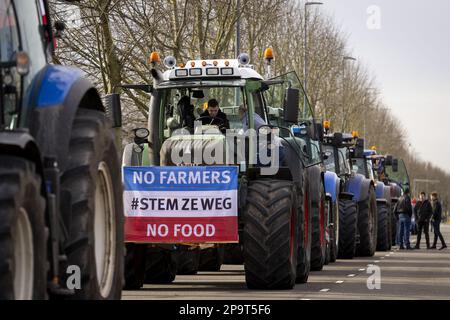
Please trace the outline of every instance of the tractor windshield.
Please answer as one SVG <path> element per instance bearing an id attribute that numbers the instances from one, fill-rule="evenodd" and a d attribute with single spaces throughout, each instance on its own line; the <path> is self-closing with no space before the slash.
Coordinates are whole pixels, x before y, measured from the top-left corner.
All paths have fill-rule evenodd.
<path id="1" fill-rule="evenodd" d="M 194 133 L 195 120 L 200 122 L 203 128 L 211 129 L 212 128 L 218 129 L 223 133 L 227 130 L 238 132 L 242 129 L 254 128 L 252 124 L 248 125 L 245 118 L 240 115 L 239 109 L 240 105 L 245 105 L 248 110 L 255 116 L 256 113 L 265 123 L 265 118 L 263 110 L 262 101 L 258 93 L 249 93 L 245 87 L 246 82 L 241 80 L 235 80 L 231 81 L 192 81 L 180 83 L 174 83 L 157 86 L 160 93 L 160 112 L 162 124 L 163 140 L 172 136 L 177 129 L 183 128 L 187 130 L 191 133 Z M 212 114 L 207 110 L 208 103 L 211 99 L 215 99 L 218 103 L 218 111 L 217 115 Z"/>
<path id="2" fill-rule="evenodd" d="M 362 158 L 354 158 L 356 159 L 352 159 L 353 165 L 353 166 L 358 169 L 356 170 L 358 174 L 362 174 L 363 175 L 367 177 L 365 178 L 369 178 L 366 171 L 366 160 Z"/>

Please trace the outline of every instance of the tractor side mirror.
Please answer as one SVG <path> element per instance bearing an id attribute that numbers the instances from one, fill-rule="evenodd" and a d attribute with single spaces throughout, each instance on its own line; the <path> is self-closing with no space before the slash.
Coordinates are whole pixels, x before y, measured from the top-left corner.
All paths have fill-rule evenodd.
<path id="1" fill-rule="evenodd" d="M 392 162 L 392 171 L 394 172 L 398 172 L 398 159 L 393 159 Z"/>
<path id="2" fill-rule="evenodd" d="M 343 137 L 342 133 L 337 132 L 339 133 L 333 133 L 332 145 L 339 148 L 339 146 L 340 148 L 343 142 Z"/>
<path id="3" fill-rule="evenodd" d="M 294 88 L 287 88 L 286 91 L 286 98 L 285 102 L 284 115 L 283 117 L 285 122 L 296 123 L 298 122 L 299 110 L 299 90 Z"/>
<path id="4" fill-rule="evenodd" d="M 388 166 L 392 166 L 393 160 L 393 159 L 392 155 L 388 155 L 386 156 L 385 165 Z"/>
<path id="5" fill-rule="evenodd" d="M 105 109 L 107 117 L 112 121 L 112 126 L 113 128 L 117 128 L 122 126 L 122 119 L 121 106 L 120 95 L 116 93 L 112 93 L 105 96 Z"/>
<path id="6" fill-rule="evenodd" d="M 356 144 L 355 148 L 354 153 L 355 158 L 363 158 L 364 156 L 364 139 L 359 138 L 356 140 Z"/>

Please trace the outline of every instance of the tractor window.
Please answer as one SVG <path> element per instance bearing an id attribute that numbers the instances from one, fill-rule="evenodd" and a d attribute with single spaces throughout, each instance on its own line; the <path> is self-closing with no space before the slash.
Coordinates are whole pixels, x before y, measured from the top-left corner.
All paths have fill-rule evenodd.
<path id="1" fill-rule="evenodd" d="M 182 88 L 184 87 L 163 89 L 161 103 L 163 138 L 164 140 L 172 136 L 175 130 L 183 128 L 189 131 L 191 135 L 194 131 L 194 120 L 200 121 L 205 120 L 202 130 L 214 128 L 219 129 L 221 122 L 215 121 L 211 121 L 211 125 L 205 123 L 208 119 L 205 118 L 209 116 L 207 109 L 207 102 L 213 98 L 218 101 L 220 110 L 226 115 L 230 125 L 230 129 L 238 131 L 243 128 L 243 123 L 239 116 L 239 104 L 248 103 L 243 87 L 198 87 Z"/>
<path id="2" fill-rule="evenodd" d="M 27 86 L 36 73 L 40 71 L 40 69 L 44 67 L 46 63 L 45 42 L 43 36 L 43 26 L 40 18 L 45 10 L 38 8 L 37 1 L 15 1 L 15 5 L 18 15 L 17 14 L 21 32 L 21 38 L 23 49 L 32 58 L 33 62 L 30 66 L 30 72 L 25 79 L 25 86 Z"/>
<path id="3" fill-rule="evenodd" d="M 373 171 L 373 167 L 372 162 L 371 160 L 366 160 L 366 162 L 368 174 L 369 175 L 368 178 L 372 180 L 376 180 L 375 179 Z"/>
<path id="4" fill-rule="evenodd" d="M 14 60 L 16 52 L 20 51 L 19 31 L 13 4 L 8 0 L 0 0 L 0 61 L 6 63 Z M 2 112 L 0 115 L 3 121 L 0 125 L 11 125 L 12 118 L 11 116 L 20 101 L 21 85 L 20 80 L 20 76 L 16 71 L 14 66 L 10 68 L 4 68 L 0 71 L 2 91 L 7 93 L 1 96 Z"/>
<path id="5" fill-rule="evenodd" d="M 348 156 L 348 152 L 349 152 L 347 148 L 339 148 L 338 150 L 338 154 L 339 168 L 340 174 L 349 174 L 350 172 L 349 164 L 348 163 L 347 159 L 349 158 Z"/>
<path id="6" fill-rule="evenodd" d="M 325 160 L 324 161 L 325 166 L 327 171 L 336 172 L 335 159 L 334 148 L 331 146 L 324 146 L 324 152 L 326 155 L 327 156 Z"/>
<path id="7" fill-rule="evenodd" d="M 295 72 L 291 72 L 275 78 L 269 81 L 270 86 L 269 89 L 264 92 L 264 97 L 267 106 L 269 118 L 269 122 L 274 125 L 283 125 L 283 112 L 285 104 L 286 89 L 291 88 L 298 89 L 300 90 L 299 113 L 299 123 L 303 120 L 310 120 L 313 116 L 311 108 L 307 99 L 305 99 L 305 94 L 299 79 Z M 305 100 L 306 102 L 306 109 L 305 106 Z"/>
<path id="8" fill-rule="evenodd" d="M 366 160 L 362 158 L 355 158 L 357 159 L 352 159 L 354 166 L 358 169 L 355 171 L 359 174 L 363 175 L 367 178 L 370 178 L 367 176 L 366 169 L 366 163 L 365 165 Z"/>

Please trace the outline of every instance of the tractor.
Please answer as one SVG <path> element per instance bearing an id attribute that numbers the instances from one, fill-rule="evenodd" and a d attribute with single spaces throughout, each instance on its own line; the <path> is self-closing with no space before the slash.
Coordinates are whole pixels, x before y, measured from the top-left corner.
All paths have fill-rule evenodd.
<path id="1" fill-rule="evenodd" d="M 382 182 L 384 185 L 383 192 L 383 196 L 387 201 L 387 210 L 390 215 L 387 225 L 388 225 L 389 243 L 383 240 L 380 246 L 380 250 L 389 250 L 390 247 L 396 243 L 397 225 L 398 217 L 395 215 L 394 210 L 395 205 L 403 192 L 403 188 L 409 187 L 409 180 L 406 167 L 401 159 L 400 163 L 402 164 L 402 173 L 398 172 L 399 159 L 393 158 L 393 155 L 379 155 L 372 150 L 370 151 L 366 151 L 367 156 L 372 162 L 372 167 L 375 180 Z M 379 191 L 379 195 L 381 198 L 381 191 Z"/>
<path id="2" fill-rule="evenodd" d="M 353 165 L 358 168 L 358 172 L 374 182 L 377 202 L 378 222 L 377 251 L 387 251 L 391 249 L 392 228 L 391 227 L 392 221 L 391 188 L 382 182 L 377 180 L 373 168 L 373 159 L 377 154 L 376 150 L 368 149 L 359 157 L 353 159 Z"/>
<path id="3" fill-rule="evenodd" d="M 125 267 L 125 289 L 138 289 L 145 283 L 172 283 L 182 264 L 183 271 L 192 274 L 202 269 L 219 270 L 224 257 L 224 250 L 235 250 L 239 259 L 243 260 L 247 287 L 258 289 L 290 289 L 297 283 L 306 283 L 311 267 L 312 236 L 314 216 L 325 210 L 319 199 L 325 197 L 321 175 L 320 124 L 316 123 L 304 91 L 294 71 L 274 78 L 270 70 L 273 53 L 270 47 L 265 53 L 266 76 L 262 76 L 250 65 L 248 55 L 241 53 L 237 59 L 193 60 L 178 65 L 174 57 L 166 57 L 163 62 L 166 71 L 160 70 L 161 59 L 155 51 L 150 55 L 152 84 L 123 84 L 121 90 L 140 90 L 150 95 L 148 128 L 136 128 L 134 141 L 125 147 L 122 161 L 125 184 L 125 236 L 127 251 Z M 210 210 L 199 215 L 193 205 L 180 214 L 172 205 L 168 210 L 162 207 L 152 210 L 139 208 L 131 211 L 132 201 L 145 194 L 159 195 L 161 190 L 173 190 L 172 197 L 163 201 L 173 203 L 183 195 L 189 196 L 192 202 L 204 203 L 224 193 L 223 189 L 218 189 L 220 178 L 214 185 L 194 184 L 184 181 L 175 184 L 167 181 L 157 185 L 158 178 L 136 186 L 132 180 L 135 175 L 146 174 L 164 178 L 171 175 L 192 177 L 198 174 L 223 177 L 224 172 L 232 172 L 229 183 L 220 188 L 232 188 L 235 194 L 229 211 L 220 211 L 223 217 Z M 108 96 L 108 103 L 115 116 L 115 126 L 120 127 L 120 92 Z M 204 231 L 202 221 L 217 231 L 211 238 L 189 236 L 189 230 Z M 226 120 L 211 115 L 213 107 L 212 99 L 218 101 L 221 113 L 226 114 Z M 321 244 L 325 249 L 324 232 L 318 232 Z M 215 159 L 205 159 L 205 152 L 213 154 Z M 169 236 L 164 237 L 166 229 L 163 224 L 169 227 Z M 187 234 L 178 233 L 180 224 Z M 311 209 L 315 200 L 316 210 Z M 266 161 L 267 156 L 275 162 Z M 161 232 L 155 236 L 158 227 Z M 271 166 L 278 161 L 279 165 Z"/>
<path id="4" fill-rule="evenodd" d="M 90 299 L 120 299 L 123 280 L 124 246 L 122 187 L 120 171 L 120 155 L 116 148 L 114 135 L 98 92 L 79 69 L 49 63 L 54 50 L 55 36 L 63 31 L 63 22 L 56 23 L 54 33 L 47 0 L 27 1 L 0 0 L 0 225 L 0 299 L 36 299 L 59 298 Z"/>
<path id="5" fill-rule="evenodd" d="M 364 148 L 364 140 L 357 137 L 357 133 L 328 133 L 330 126 L 329 122 L 324 124 L 326 131 L 324 138 L 324 144 L 325 162 L 327 170 L 325 177 L 327 200 L 331 209 L 330 219 L 328 223 L 330 236 L 330 260 L 334 262 L 337 258 L 352 259 L 355 255 L 362 256 L 371 256 L 375 253 L 377 237 L 377 214 L 375 190 L 374 183 L 363 175 L 356 172 L 352 160 L 361 156 Z"/>

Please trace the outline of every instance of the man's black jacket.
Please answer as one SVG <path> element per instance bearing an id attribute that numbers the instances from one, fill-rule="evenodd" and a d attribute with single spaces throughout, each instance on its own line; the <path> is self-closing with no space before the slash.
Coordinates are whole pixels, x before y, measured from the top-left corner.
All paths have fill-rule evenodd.
<path id="1" fill-rule="evenodd" d="M 409 195 L 404 195 L 402 196 L 401 196 L 396 205 L 396 214 L 405 214 L 409 216 L 410 217 L 412 217 L 412 209 L 411 200 Z"/>
<path id="2" fill-rule="evenodd" d="M 433 211 L 433 220 L 437 222 L 441 222 L 442 218 L 442 207 L 440 201 L 437 200 Z"/>
<path id="3" fill-rule="evenodd" d="M 414 210 L 418 219 L 418 222 L 424 222 L 429 221 L 433 214 L 433 212 L 431 204 L 429 200 L 425 200 L 422 202 L 423 201 L 418 201 L 415 206 Z"/>
<path id="4" fill-rule="evenodd" d="M 224 121 L 217 120 L 214 118 L 210 118 L 208 110 L 206 110 L 199 116 L 202 117 L 206 117 L 202 119 L 201 118 L 203 126 L 204 125 L 208 125 L 210 124 L 219 126 L 221 128 L 229 129 L 230 127 L 229 122 L 227 118 L 227 115 L 219 109 L 219 110 L 216 117 Z"/>

